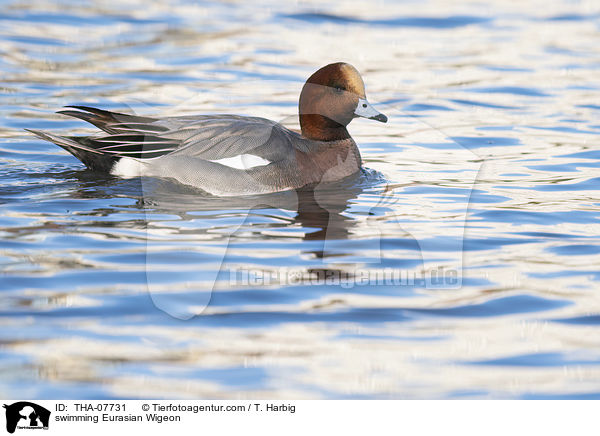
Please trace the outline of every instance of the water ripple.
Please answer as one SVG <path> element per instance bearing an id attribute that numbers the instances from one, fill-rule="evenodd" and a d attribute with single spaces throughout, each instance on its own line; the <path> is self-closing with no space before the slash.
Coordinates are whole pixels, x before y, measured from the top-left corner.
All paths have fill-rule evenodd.
<path id="1" fill-rule="evenodd" d="M 382 11 L 362 2 L 306 4 L 168 1 L 8 2 L 0 14 L 0 174 L 0 391 L 8 398 L 313 398 L 599 398 L 597 338 L 600 325 L 599 285 L 600 212 L 598 68 L 597 11 L 576 2 L 532 3 L 514 7 L 501 2 L 452 4 L 439 0 L 419 4 L 391 2 Z M 24 132 L 25 128 L 45 129 L 56 133 L 81 134 L 93 131 L 88 124 L 54 113 L 69 104 L 89 104 L 148 116 L 231 112 L 266 117 L 296 129 L 298 96 L 304 81 L 319 65 L 345 59 L 362 71 L 369 100 L 390 117 L 386 125 L 356 118 L 348 128 L 360 147 L 366 169 L 360 176 L 318 190 L 232 198 L 216 198 L 165 179 L 126 180 L 88 171 L 71 155 Z M 445 271 L 458 272 L 453 287 L 435 287 Z M 269 281 L 239 283 L 245 271 Z M 186 321 L 167 315 L 168 310 L 193 317 Z M 386 282 L 390 270 L 403 275 Z"/>

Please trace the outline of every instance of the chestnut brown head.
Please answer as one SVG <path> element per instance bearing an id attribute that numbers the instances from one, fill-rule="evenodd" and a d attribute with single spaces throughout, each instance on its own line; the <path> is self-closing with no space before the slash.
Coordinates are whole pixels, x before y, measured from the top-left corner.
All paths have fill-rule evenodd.
<path id="1" fill-rule="evenodd" d="M 387 117 L 373 108 L 366 99 L 364 84 L 359 72 L 350 64 L 339 62 L 323 67 L 310 76 L 303 87 L 300 97 L 299 105 L 300 123 L 303 135 L 311 139 L 327 141 L 349 138 L 346 127 L 354 117 L 359 116 L 383 122 L 387 122 Z"/>

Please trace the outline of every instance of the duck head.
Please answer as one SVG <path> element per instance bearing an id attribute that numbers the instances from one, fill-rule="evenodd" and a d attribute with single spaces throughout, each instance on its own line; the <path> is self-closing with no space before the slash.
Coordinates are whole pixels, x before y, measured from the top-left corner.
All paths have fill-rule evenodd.
<path id="1" fill-rule="evenodd" d="M 350 64 L 340 62 L 327 65 L 323 67 L 310 76 L 304 85 L 299 99 L 299 116 L 302 133 L 306 138 L 322 141 L 331 141 L 345 139 L 351 137 L 345 128 L 354 117 L 363 117 L 387 123 L 387 117 L 374 109 L 366 99 L 364 83 L 358 71 Z"/>

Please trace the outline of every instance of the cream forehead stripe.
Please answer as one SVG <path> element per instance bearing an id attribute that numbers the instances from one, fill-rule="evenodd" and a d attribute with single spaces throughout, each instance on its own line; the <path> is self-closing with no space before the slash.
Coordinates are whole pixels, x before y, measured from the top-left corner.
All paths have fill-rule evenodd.
<path id="1" fill-rule="evenodd" d="M 343 64 L 340 68 L 344 75 L 348 80 L 348 81 L 351 86 L 361 97 L 365 97 L 365 90 L 364 83 L 360 74 L 352 65 L 347 64 Z"/>

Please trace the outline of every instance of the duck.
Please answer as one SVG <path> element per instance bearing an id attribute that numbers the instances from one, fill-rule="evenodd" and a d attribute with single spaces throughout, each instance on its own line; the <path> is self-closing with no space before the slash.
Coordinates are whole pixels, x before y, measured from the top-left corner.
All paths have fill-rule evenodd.
<path id="1" fill-rule="evenodd" d="M 300 132 L 265 118 L 224 114 L 180 116 L 158 118 L 114 112 L 87 106 L 68 106 L 57 113 L 85 120 L 102 131 L 90 136 L 62 136 L 34 129 L 25 129 L 38 137 L 58 145 L 76 157 L 89 169 L 125 178 L 140 177 L 169 178 L 216 196 L 233 196 L 271 193 L 308 187 L 322 183 L 333 182 L 352 176 L 362 169 L 362 160 L 357 144 L 348 132 L 347 126 L 357 116 L 386 123 L 388 119 L 368 102 L 362 77 L 355 67 L 345 62 L 335 62 L 320 68 L 308 78 L 302 88 L 299 100 L 299 112 Z"/>

